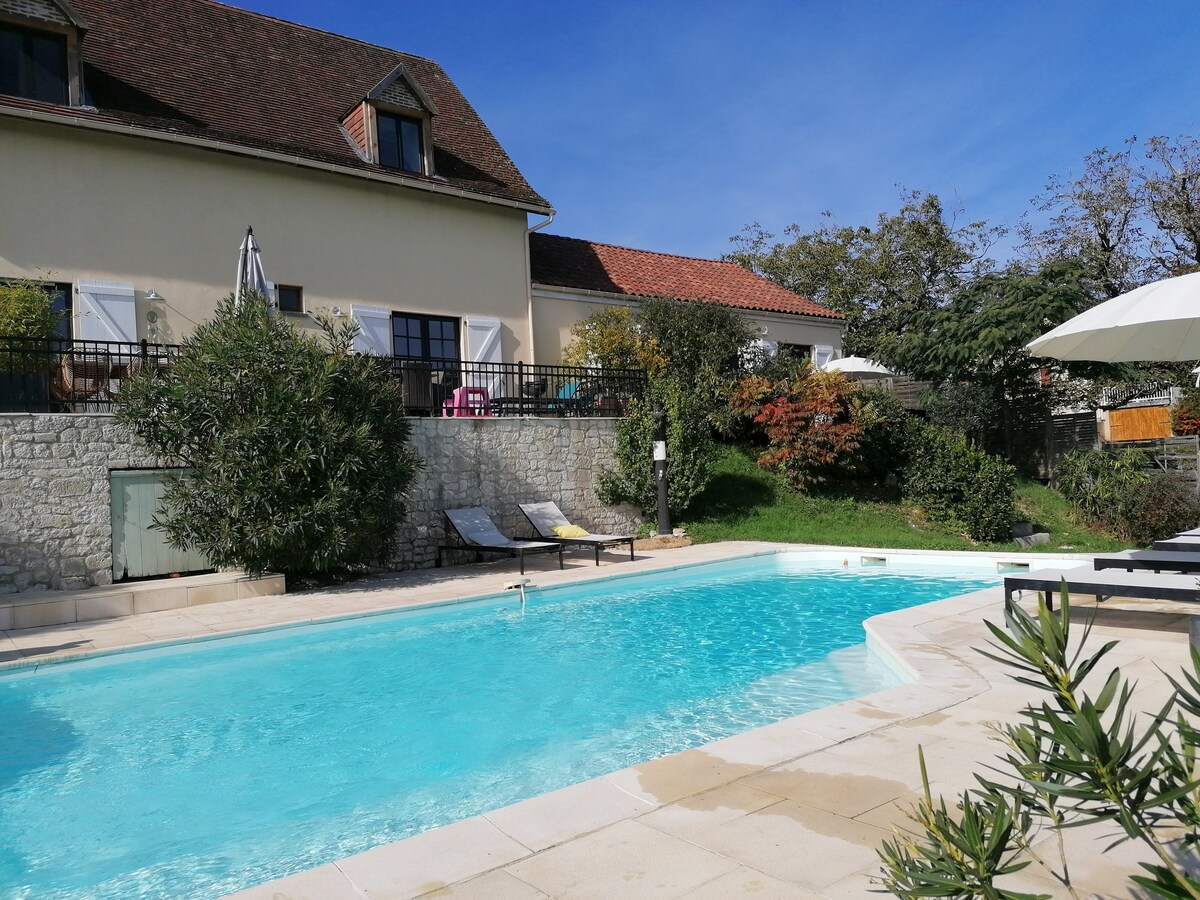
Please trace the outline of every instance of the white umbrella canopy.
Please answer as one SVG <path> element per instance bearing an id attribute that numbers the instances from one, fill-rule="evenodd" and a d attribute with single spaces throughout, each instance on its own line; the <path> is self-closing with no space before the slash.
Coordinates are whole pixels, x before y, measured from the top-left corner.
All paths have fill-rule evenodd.
<path id="1" fill-rule="evenodd" d="M 256 290 L 265 297 L 270 298 L 271 285 L 265 275 L 261 259 L 261 250 L 254 236 L 252 227 L 248 227 L 246 235 L 239 249 L 235 302 L 240 306 L 244 292 L 248 290 Z"/>
<path id="2" fill-rule="evenodd" d="M 1181 361 L 1200 359 L 1200 273 L 1193 273 L 1151 283 L 1116 297 L 1078 315 L 1028 344 L 1026 348 L 1033 356 L 1069 360 L 1084 360 L 1104 362 Z"/>
<path id="3" fill-rule="evenodd" d="M 851 356 L 832 360 L 821 367 L 821 371 L 830 372 L 839 371 L 846 375 L 863 380 L 892 377 L 895 373 L 879 363 L 862 357 Z"/>

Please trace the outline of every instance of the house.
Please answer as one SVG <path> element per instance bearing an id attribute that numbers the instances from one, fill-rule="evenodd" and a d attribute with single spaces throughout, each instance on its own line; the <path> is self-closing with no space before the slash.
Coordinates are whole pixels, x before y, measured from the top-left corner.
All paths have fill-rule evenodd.
<path id="1" fill-rule="evenodd" d="M 534 345 L 539 361 L 557 359 L 571 338 L 571 326 L 605 305 L 631 305 L 650 297 L 711 302 L 730 307 L 745 317 L 757 334 L 760 346 L 767 352 L 809 356 L 819 365 L 840 355 L 845 322 L 841 315 L 751 272 L 734 263 L 678 256 L 540 233 L 530 234 L 530 256 Z"/>
<path id="2" fill-rule="evenodd" d="M 34 278 L 53 286 L 69 315 L 70 337 L 90 340 L 176 342 L 207 317 L 233 287 L 239 244 L 252 224 L 282 311 L 300 325 L 313 328 L 311 312 L 355 317 L 361 325 L 360 349 L 386 355 L 501 361 L 532 360 L 527 237 L 530 215 L 550 215 L 553 209 L 529 184 L 446 73 L 433 61 L 207 0 L 14 0 L 0 3 L 0 276 Z"/>

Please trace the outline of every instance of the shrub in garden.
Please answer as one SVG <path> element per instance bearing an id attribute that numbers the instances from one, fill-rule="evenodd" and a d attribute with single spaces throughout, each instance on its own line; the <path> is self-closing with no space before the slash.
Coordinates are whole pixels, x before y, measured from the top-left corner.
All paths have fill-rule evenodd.
<path id="1" fill-rule="evenodd" d="M 657 485 L 654 478 L 652 452 L 657 426 L 656 411 L 661 410 L 667 420 L 666 434 L 668 465 L 668 502 L 672 516 L 683 514 L 708 483 L 716 449 L 701 405 L 687 390 L 669 379 L 651 382 L 645 397 L 630 403 L 625 416 L 618 424 L 615 447 L 616 468 L 599 474 L 597 494 L 604 503 L 631 503 L 651 518 L 657 510 Z"/>
<path id="2" fill-rule="evenodd" d="M 1149 848 L 1157 861 L 1128 874 L 1136 895 L 1169 898 L 1200 898 L 1197 851 L 1200 840 L 1200 808 L 1197 804 L 1196 760 L 1200 750 L 1200 651 L 1192 650 L 1190 670 L 1168 679 L 1174 691 L 1163 708 L 1150 715 L 1139 715 L 1131 705 L 1134 687 L 1116 666 L 1094 694 L 1081 686 L 1118 642 L 1109 642 L 1091 654 L 1071 634 L 1071 605 L 1064 589 L 1060 615 L 1053 614 L 1042 600 L 1035 617 L 1016 606 L 1008 615 L 1008 633 L 989 622 L 993 649 L 981 653 L 1013 670 L 1014 679 L 1041 692 L 1040 700 L 1024 708 L 1016 721 L 992 726 L 1005 754 L 997 766 L 1000 778 L 987 771 L 953 805 L 932 797 L 923 757 L 920 762 L 925 793 L 911 815 L 918 828 L 900 832 L 880 848 L 882 887 L 904 900 L 932 897 L 987 898 L 994 900 L 1042 900 L 1089 895 L 1073 886 L 1062 829 L 1091 823 L 1104 826 L 1112 845 L 1131 839 Z M 1001 879 L 1027 868 L 1036 859 L 1057 883 L 1055 894 L 1032 894 L 1006 887 Z M 1060 833 L 1058 842 L 1039 841 L 1046 831 Z M 1111 893 L 1129 894 L 1125 887 L 1114 884 Z"/>
<path id="3" fill-rule="evenodd" d="M 1178 436 L 1187 436 L 1200 434 L 1200 390 L 1193 388 L 1186 388 L 1179 401 L 1171 407 L 1171 424 L 1173 433 Z"/>
<path id="4" fill-rule="evenodd" d="M 862 429 L 854 472 L 854 478 L 879 484 L 899 481 L 908 464 L 908 447 L 906 438 L 912 416 L 903 406 L 892 391 L 876 386 L 861 389 L 851 401 L 851 417 Z"/>
<path id="5" fill-rule="evenodd" d="M 1066 454 L 1056 462 L 1054 474 L 1054 485 L 1085 519 L 1103 524 L 1128 537 L 1131 516 L 1150 480 L 1150 475 L 1146 470 L 1146 457 L 1142 451 L 1130 448 L 1121 451 L 1079 450 Z"/>
<path id="6" fill-rule="evenodd" d="M 907 466 L 904 473 L 903 488 L 905 496 L 919 505 L 935 520 L 961 525 L 973 540 L 1007 542 L 1014 512 L 1015 469 L 1001 459 L 970 444 L 962 434 L 913 419 L 907 429 Z"/>
<path id="7" fill-rule="evenodd" d="M 8 337 L 26 339 L 50 339 L 57 336 L 57 329 L 63 314 L 54 309 L 53 298 L 40 283 L 29 280 L 15 280 L 0 284 L 0 338 Z M 13 352 L 25 346 L 20 342 L 0 342 L 0 351 L 9 351 L 0 354 L 0 371 L 20 371 L 41 366 L 48 368 L 45 353 L 23 354 Z"/>
<path id="8" fill-rule="evenodd" d="M 767 437 L 768 447 L 759 457 L 759 465 L 779 471 L 796 490 L 805 490 L 829 480 L 839 467 L 853 466 L 865 426 L 852 415 L 857 386 L 840 373 L 816 373 L 806 364 L 791 376 L 775 382 L 759 374 L 743 378 L 729 400 L 732 411 L 751 418 Z"/>
<path id="9" fill-rule="evenodd" d="M 1127 503 L 1123 528 L 1129 539 L 1137 544 L 1146 545 L 1200 525 L 1200 500 L 1197 496 L 1194 485 L 1168 473 L 1152 473 L 1143 486 L 1133 494 L 1132 500 Z"/>
<path id="10" fill-rule="evenodd" d="M 182 343 L 180 355 L 165 373 L 145 372 L 129 380 L 118 397 L 117 414 L 156 454 L 181 460 L 191 471 L 167 482 L 163 512 L 156 521 L 177 547 L 201 549 L 215 566 L 241 566 L 251 572 L 278 571 L 293 577 L 327 579 L 344 571 L 390 559 L 397 528 L 404 515 L 403 495 L 420 464 L 411 449 L 400 386 L 378 360 L 353 353 L 354 323 L 322 322 L 324 343 L 299 332 L 282 317 L 268 315 L 265 299 L 251 292 L 239 306 L 228 296 L 213 317 Z"/>

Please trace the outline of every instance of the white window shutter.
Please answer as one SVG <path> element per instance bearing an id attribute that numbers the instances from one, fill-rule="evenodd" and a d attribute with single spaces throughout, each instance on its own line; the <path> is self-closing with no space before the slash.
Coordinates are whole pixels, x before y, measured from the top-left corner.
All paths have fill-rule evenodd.
<path id="1" fill-rule="evenodd" d="M 826 345 L 816 345 L 813 349 L 813 360 L 814 368 L 819 369 L 823 368 L 828 363 L 835 358 L 835 351 L 834 347 Z"/>
<path id="2" fill-rule="evenodd" d="M 380 356 L 393 356 L 391 313 L 390 309 L 354 304 L 351 307 L 351 314 L 358 324 L 359 330 L 354 340 L 354 348 L 358 353 Z"/>
<path id="3" fill-rule="evenodd" d="M 464 320 L 464 335 L 467 359 L 471 362 L 487 365 L 503 363 L 501 334 L 502 324 L 498 318 L 471 316 Z M 472 376 L 463 381 L 469 382 L 469 386 L 485 387 L 493 399 L 501 392 L 503 380 L 498 369 L 492 369 L 488 376 L 483 376 L 475 367 L 465 367 L 466 373 Z"/>
<path id="4" fill-rule="evenodd" d="M 81 281 L 78 286 L 75 305 L 78 325 L 73 336 L 78 340 L 137 342 L 137 323 L 134 296 L 134 285 L 130 283 L 103 281 Z"/>

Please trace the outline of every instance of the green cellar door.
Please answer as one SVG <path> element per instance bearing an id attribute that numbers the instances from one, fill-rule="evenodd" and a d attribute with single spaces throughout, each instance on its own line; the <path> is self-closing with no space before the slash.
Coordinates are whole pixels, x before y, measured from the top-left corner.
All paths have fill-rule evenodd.
<path id="1" fill-rule="evenodd" d="M 113 580 L 118 581 L 199 571 L 212 568 L 205 556 L 197 551 L 182 551 L 171 546 L 165 533 L 152 524 L 161 506 L 167 469 L 147 470 L 110 471 L 111 516 L 113 547 Z"/>

